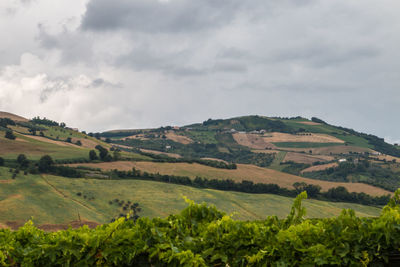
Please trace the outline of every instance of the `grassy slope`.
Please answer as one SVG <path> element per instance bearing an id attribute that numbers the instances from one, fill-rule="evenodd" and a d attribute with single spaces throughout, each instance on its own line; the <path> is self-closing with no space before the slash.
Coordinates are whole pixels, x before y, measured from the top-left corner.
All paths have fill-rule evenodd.
<path id="1" fill-rule="evenodd" d="M 163 217 L 180 210 L 186 206 L 181 196 L 185 196 L 198 202 L 205 202 L 216 205 L 220 209 L 228 213 L 237 212 L 236 217 L 242 219 L 261 219 L 269 215 L 276 215 L 283 218 L 289 213 L 293 199 L 274 195 L 262 194 L 263 195 L 197 189 L 189 187 L 154 182 L 126 180 L 111 181 L 84 179 L 73 179 L 51 176 L 42 177 L 30 175 L 26 176 L 19 174 L 15 180 L 11 180 L 7 168 L 0 168 L 0 224 L 9 221 L 26 221 L 33 216 L 36 223 L 66 223 L 77 219 L 78 215 L 83 219 L 104 223 L 109 221 L 114 216 L 120 214 L 117 206 L 108 204 L 110 200 L 117 198 L 126 201 L 139 202 L 143 210 L 142 216 L 155 217 L 159 216 Z M 361 216 L 377 216 L 381 209 L 354 204 L 340 203 L 334 203 L 312 200 L 308 200 L 304 202 L 307 208 L 309 217 L 324 217 L 338 215 L 343 208 L 352 208 Z M 88 200 L 76 195 L 77 192 L 94 197 L 94 200 Z"/>
<path id="2" fill-rule="evenodd" d="M 88 158 L 89 151 L 94 148 L 87 148 L 68 143 L 61 141 L 64 140 L 68 137 L 81 139 L 82 140 L 86 139 L 107 148 L 111 148 L 111 145 L 104 142 L 75 131 L 59 128 L 61 127 L 46 127 L 50 130 L 44 132 L 46 137 L 54 138 L 58 136 L 60 141 L 55 141 L 47 138 L 47 142 L 42 140 L 36 140 L 29 135 L 25 135 L 15 132 L 13 133 L 17 136 L 17 140 L 11 140 L 4 138 L 5 131 L 0 131 L 0 156 L 6 159 L 15 159 L 20 154 L 25 154 L 30 160 L 37 160 L 44 155 L 49 155 L 54 159 L 67 159 Z M 148 160 L 151 158 L 135 153 L 121 152 L 121 155 L 126 158 L 137 160 Z M 21 131 L 26 128 L 22 128 L 18 130 Z"/>
<path id="3" fill-rule="evenodd" d="M 50 155 L 55 159 L 87 158 L 88 156 L 89 149 L 79 147 L 69 146 L 62 146 L 33 139 L 23 135 L 16 133 L 14 134 L 17 136 L 17 140 L 11 140 L 4 138 L 4 132 L 0 132 L 0 156 L 7 159 L 13 159 L 17 157 L 17 155 L 22 153 L 26 155 L 30 159 L 35 160 L 46 154 Z"/>

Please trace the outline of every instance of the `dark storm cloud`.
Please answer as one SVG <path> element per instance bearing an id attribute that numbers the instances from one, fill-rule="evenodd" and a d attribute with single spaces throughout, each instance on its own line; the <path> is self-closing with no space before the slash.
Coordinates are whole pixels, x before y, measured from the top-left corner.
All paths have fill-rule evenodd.
<path id="1" fill-rule="evenodd" d="M 82 28 L 93 30 L 105 30 L 126 29 L 130 31 L 147 32 L 185 32 L 196 31 L 216 27 L 231 20 L 233 11 L 238 7 L 241 1 L 235 0 L 220 0 L 216 1 L 212 0 L 192 1 L 181 0 L 169 1 L 145 0 L 130 1 L 124 0 L 111 1 L 107 0 L 91 0 L 87 6 L 87 11 L 83 19 Z"/>

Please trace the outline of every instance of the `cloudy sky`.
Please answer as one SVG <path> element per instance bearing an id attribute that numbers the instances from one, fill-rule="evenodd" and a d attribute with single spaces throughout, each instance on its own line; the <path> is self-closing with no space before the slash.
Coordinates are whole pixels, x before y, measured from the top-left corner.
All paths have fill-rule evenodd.
<path id="1" fill-rule="evenodd" d="M 37 115 L 44 116 L 87 131 L 99 131 L 118 128 L 138 128 L 188 124 L 211 118 L 226 118 L 241 115 L 257 114 L 271 116 L 317 116 L 331 123 L 378 135 L 392 142 L 400 141 L 399 113 L 400 109 L 400 0 L 336 0 L 332 1 L 296 0 L 217 0 L 25 0 L 0 0 L 0 110 L 16 113 L 30 118 Z"/>

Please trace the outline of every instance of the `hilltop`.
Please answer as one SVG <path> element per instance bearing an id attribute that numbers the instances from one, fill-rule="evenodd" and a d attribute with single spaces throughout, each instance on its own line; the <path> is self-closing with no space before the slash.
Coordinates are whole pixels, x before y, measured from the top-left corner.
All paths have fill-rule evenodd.
<path id="1" fill-rule="evenodd" d="M 140 204 L 143 216 L 164 216 L 183 208 L 182 194 L 197 201 L 213 203 L 226 212 L 238 212 L 239 219 L 259 219 L 272 214 L 286 214 L 292 198 L 299 192 L 306 190 L 310 197 L 310 216 L 326 216 L 338 214 L 341 207 L 350 207 L 366 216 L 376 216 L 379 212 L 379 207 L 385 204 L 391 194 L 400 184 L 400 149 L 378 137 L 341 127 L 331 125 L 318 118 L 284 118 L 257 116 L 246 116 L 228 119 L 209 120 L 184 126 L 171 126 L 149 129 L 114 130 L 101 133 L 88 133 L 48 119 L 36 117 L 29 120 L 10 113 L 0 112 L 0 165 L 6 166 L 0 169 L 2 189 L 0 199 L 2 205 L 0 224 L 7 225 L 20 224 L 33 215 L 40 224 L 52 223 L 63 224 L 80 219 L 99 224 L 125 214 L 127 201 Z M 48 169 L 41 169 L 41 162 L 44 155 L 49 155 L 54 162 Z"/>

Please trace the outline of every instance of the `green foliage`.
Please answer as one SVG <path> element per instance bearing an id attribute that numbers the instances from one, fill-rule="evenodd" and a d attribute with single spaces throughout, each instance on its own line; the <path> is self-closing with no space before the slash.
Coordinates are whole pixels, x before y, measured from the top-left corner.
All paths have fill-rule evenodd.
<path id="1" fill-rule="evenodd" d="M 15 140 L 16 138 L 16 137 L 12 131 L 11 130 L 7 130 L 5 133 L 5 138 L 12 140 Z"/>
<path id="2" fill-rule="evenodd" d="M 17 162 L 22 169 L 24 169 L 28 167 L 29 165 L 29 161 L 25 155 L 24 154 L 20 154 L 19 156 L 18 154 L 17 161 Z"/>
<path id="3" fill-rule="evenodd" d="M 60 126 L 60 124 L 58 122 L 50 120 L 44 117 L 45 118 L 41 118 L 38 116 L 36 117 L 35 117 L 31 120 L 30 121 L 31 123 L 44 125 L 49 126 Z M 64 126 L 66 125 L 64 124 L 63 124 Z"/>
<path id="4" fill-rule="evenodd" d="M 339 217 L 327 219 L 304 219 L 305 211 L 301 204 L 302 199 L 307 198 L 307 193 L 301 193 L 295 201 L 288 217 L 282 221 L 273 216 L 261 221 L 236 221 L 220 212 L 214 207 L 187 201 L 189 205 L 179 214 L 170 216 L 164 219 L 157 218 L 153 219 L 141 218 L 135 222 L 121 218 L 112 223 L 100 226 L 92 230 L 86 227 L 75 230 L 67 230 L 54 233 L 47 233 L 37 229 L 31 221 L 16 231 L 0 230 L 0 264 L 4 266 L 184 266 L 338 266 L 360 266 L 394 264 L 391 254 L 398 252 L 400 245 L 400 220 L 399 191 L 394 198 L 383 210 L 378 218 L 357 218 L 353 210 L 343 210 Z"/>
<path id="5" fill-rule="evenodd" d="M 381 167 L 380 165 L 371 163 L 367 160 L 361 160 L 357 163 L 349 162 L 344 162 L 339 164 L 339 166 L 321 171 L 310 172 L 303 174 L 307 177 L 317 179 L 341 182 L 360 182 L 373 185 L 391 191 L 395 191 L 400 185 L 400 172 L 386 168 Z"/>
<path id="6" fill-rule="evenodd" d="M 4 166 L 4 158 L 0 157 L 0 166 Z"/>
<path id="7" fill-rule="evenodd" d="M 90 150 L 89 153 L 89 159 L 92 160 L 97 160 L 98 158 L 98 157 L 95 150 Z"/>
<path id="8" fill-rule="evenodd" d="M 38 168 L 40 172 L 48 172 L 50 171 L 52 166 L 54 163 L 53 159 L 48 155 L 44 155 L 44 156 L 40 158 L 38 165 Z"/>
<path id="9" fill-rule="evenodd" d="M 95 147 L 98 151 L 99 149 L 99 156 L 101 160 L 106 161 L 112 161 L 112 157 L 111 156 L 108 152 L 108 150 L 100 145 L 98 145 Z"/>

